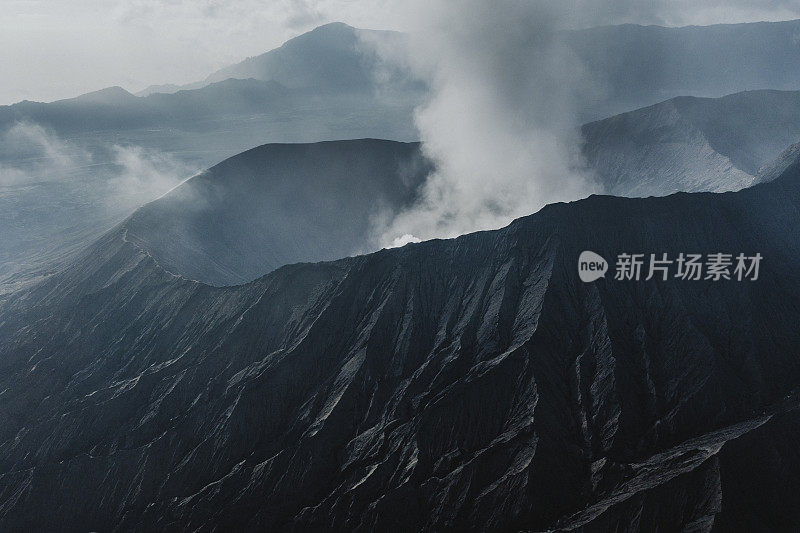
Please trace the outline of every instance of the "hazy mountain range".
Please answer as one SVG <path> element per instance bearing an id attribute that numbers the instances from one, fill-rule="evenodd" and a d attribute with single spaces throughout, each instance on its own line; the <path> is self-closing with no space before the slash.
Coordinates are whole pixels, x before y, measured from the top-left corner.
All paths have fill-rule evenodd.
<path id="1" fill-rule="evenodd" d="M 248 84 L 196 95 L 184 94 L 178 99 L 146 97 L 134 117 L 122 112 L 119 116 L 109 115 L 106 105 L 132 104 L 131 96 L 116 87 L 74 99 L 47 104 L 28 102 L 0 107 L 0 126 L 12 120 L 33 120 L 67 131 L 89 131 L 108 128 L 133 129 L 160 121 L 162 125 L 195 120 L 212 115 L 221 116 L 259 108 L 274 98 L 276 107 L 287 107 L 280 95 L 339 97 L 345 94 L 385 98 L 384 105 L 393 101 L 413 106 L 424 98 L 425 84 L 416 78 L 402 59 L 408 37 L 396 32 L 356 29 L 341 23 L 330 23 L 288 41 L 279 48 L 222 69 L 197 82 L 181 86 L 173 85 L 153 86 L 139 93 L 141 97 L 199 89 L 231 79 L 269 81 L 270 85 Z M 754 89 L 800 89 L 800 21 L 667 28 L 656 26 L 621 25 L 562 32 L 563 41 L 590 73 L 591 80 L 602 89 L 596 101 L 588 103 L 579 113 L 593 120 L 679 96 L 719 96 Z M 398 140 L 397 131 L 409 133 L 385 121 L 373 136 Z M 207 104 L 208 98 L 215 98 L 216 110 Z"/>
<path id="2" fill-rule="evenodd" d="M 597 84 L 598 96 L 594 102 L 586 102 L 580 113 L 587 121 L 642 107 L 678 96 L 718 97 L 733 93 L 758 89 L 797 90 L 800 86 L 800 19 L 790 21 L 679 27 L 644 26 L 632 24 L 599 27 L 563 32 L 559 37 L 587 71 L 593 84 Z M 396 91 L 424 88 L 400 61 L 407 37 L 397 32 L 356 29 L 340 23 L 332 23 L 293 39 L 277 49 L 222 69 L 197 82 L 185 85 L 151 86 L 138 94 L 145 95 L 155 92 L 173 92 L 179 89 L 194 89 L 229 78 L 271 80 L 291 88 L 318 87 L 324 91 L 372 91 L 377 80 Z"/>
<path id="3" fill-rule="evenodd" d="M 375 246 L 375 217 L 391 217 L 415 201 L 427 175 L 434 166 L 414 145 L 392 141 L 332 142 L 330 151 L 309 145 L 262 147 L 237 155 L 175 189 L 168 196 L 141 209 L 129 220 L 141 225 L 142 237 L 163 254 L 175 256 L 180 266 L 171 263 L 178 273 L 216 285 L 248 281 L 290 262 L 325 260 L 369 250 Z M 681 97 L 583 126 L 583 151 L 599 191 L 622 196 L 664 195 L 679 191 L 735 191 L 759 181 L 759 168 L 772 164 L 785 147 L 800 140 L 800 91 L 751 91 L 717 99 Z M 27 281 L 32 271 L 37 276 L 54 271 L 50 263 L 80 248 L 129 215 L 146 198 L 133 194 L 126 202 L 117 189 L 109 189 L 106 176 L 118 163 L 98 164 L 103 156 L 57 180 L 40 179 L 3 186 L 0 207 L 18 214 L 1 230 L 5 244 L 0 255 L 0 276 L 7 290 Z M 257 87 L 256 96 L 272 82 L 230 80 L 194 91 L 182 91 L 173 95 L 153 95 L 147 99 L 182 98 L 211 105 L 217 99 L 200 97 L 228 85 Z M 107 91 L 81 98 L 135 103 L 130 109 L 108 103 L 108 117 L 139 116 L 142 99 L 120 92 Z M 352 214 L 344 223 L 332 224 L 337 208 Z M 258 222 L 260 231 L 248 231 L 250 219 Z M 159 212 L 170 212 L 171 222 L 165 225 Z M 219 203 L 217 190 L 227 191 L 226 201 Z M 161 194 L 179 182 L 165 182 Z M 242 249 L 234 253 L 229 247 L 238 242 Z M 326 205 L 328 215 L 314 207 Z M 281 94 L 274 86 L 267 91 Z M 158 231 L 147 233 L 146 225 Z"/>
<path id="4" fill-rule="evenodd" d="M 107 234 L 62 272 L 31 288 L 0 299 L 0 529 L 51 530 L 70 524 L 87 530 L 256 529 L 305 530 L 693 530 L 794 530 L 800 525 L 797 385 L 800 381 L 800 329 L 800 165 L 795 158 L 776 180 L 732 194 L 678 194 L 662 198 L 632 199 L 596 196 L 574 203 L 552 205 L 501 230 L 427 242 L 332 262 L 285 266 L 247 285 L 216 288 L 172 274 L 120 226 Z M 764 258 L 757 281 L 618 281 L 609 276 L 590 285 L 577 279 L 577 257 L 587 247 L 610 259 L 623 252 L 761 253 Z"/>
<path id="5" fill-rule="evenodd" d="M 329 23 L 288 41 L 278 48 L 221 69 L 207 76 L 204 80 L 179 86 L 172 84 L 149 87 L 137 93 L 140 97 L 155 93 L 173 93 L 183 89 L 195 89 L 231 78 L 273 81 L 291 89 L 313 89 L 322 93 L 357 92 L 371 94 L 378 85 L 383 91 L 392 92 L 424 88 L 400 62 L 390 63 L 380 54 L 407 47 L 406 36 L 400 32 L 357 29 L 342 23 Z"/>

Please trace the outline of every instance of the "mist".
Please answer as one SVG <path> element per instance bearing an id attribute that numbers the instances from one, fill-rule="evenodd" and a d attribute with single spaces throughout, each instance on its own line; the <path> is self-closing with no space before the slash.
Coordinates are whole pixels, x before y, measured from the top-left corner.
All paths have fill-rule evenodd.
<path id="1" fill-rule="evenodd" d="M 9 187 L 30 186 L 45 183 L 61 182 L 69 186 L 84 187 L 91 200 L 99 205 L 114 206 L 121 209 L 132 209 L 163 194 L 178 184 L 191 174 L 193 169 L 166 152 L 134 145 L 123 145 L 111 143 L 98 144 L 80 143 L 62 138 L 55 132 L 38 124 L 29 122 L 16 122 L 0 134 L 0 186 Z"/>
<path id="2" fill-rule="evenodd" d="M 108 188 L 107 201 L 124 209 L 132 209 L 159 197 L 189 178 L 197 170 L 167 153 L 134 145 L 112 145 L 112 149 L 115 170 L 108 179 Z"/>
<path id="3" fill-rule="evenodd" d="M 5 283 L 9 278 L 21 272 L 35 276 L 50 265 L 65 252 L 100 235 L 140 206 L 162 195 L 191 175 L 194 170 L 168 153 L 133 145 L 123 145 L 105 141 L 75 140 L 65 138 L 52 130 L 32 122 L 17 122 L 0 132 L 0 210 L 8 215 L 0 230 L 0 282 Z M 6 284 L 3 289 L 13 288 L 14 284 Z"/>
<path id="4" fill-rule="evenodd" d="M 90 164 L 92 158 L 89 152 L 80 147 L 72 145 L 38 124 L 27 122 L 16 122 L 0 134 L 0 185 L 5 186 L 16 186 L 30 184 L 36 182 L 61 179 L 70 171 Z"/>

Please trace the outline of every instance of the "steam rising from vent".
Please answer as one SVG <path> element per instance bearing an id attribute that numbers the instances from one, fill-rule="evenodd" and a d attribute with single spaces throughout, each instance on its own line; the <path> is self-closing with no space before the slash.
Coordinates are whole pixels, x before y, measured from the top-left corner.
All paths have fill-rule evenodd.
<path id="1" fill-rule="evenodd" d="M 460 3 L 441 1 L 416 5 L 424 13 L 425 27 L 413 36 L 409 58 L 412 69 L 431 85 L 431 98 L 416 111 L 415 119 L 426 155 L 436 164 L 437 170 L 428 180 L 417 203 L 379 229 L 381 246 L 437 237 L 450 237 L 471 231 L 502 227 L 514 218 L 534 212 L 547 203 L 579 198 L 593 192 L 582 168 L 576 113 L 578 99 L 591 97 L 594 85 L 587 78 L 581 64 L 559 42 L 557 29 L 566 22 L 566 8 L 554 2 L 504 1 L 499 3 L 471 0 Z"/>
<path id="2" fill-rule="evenodd" d="M 112 150 L 115 164 L 117 171 L 109 181 L 110 199 L 125 206 L 134 207 L 150 201 L 164 194 L 190 177 L 193 170 L 186 165 L 169 154 L 151 149 L 145 149 L 139 146 L 127 146 L 113 145 Z"/>

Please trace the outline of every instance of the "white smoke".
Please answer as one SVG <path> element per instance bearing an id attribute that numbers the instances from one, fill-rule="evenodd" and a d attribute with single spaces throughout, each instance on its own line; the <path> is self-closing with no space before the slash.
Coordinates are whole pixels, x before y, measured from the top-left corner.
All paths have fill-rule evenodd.
<path id="1" fill-rule="evenodd" d="M 111 209 L 116 212 L 125 213 L 166 193 L 192 174 L 194 169 L 167 153 L 134 145 L 83 144 L 65 139 L 53 131 L 31 122 L 17 122 L 0 134 L 0 187 L 18 187 L 50 182 L 59 182 L 76 191 L 83 191 L 87 201 L 96 205 L 98 209 Z"/>
<path id="2" fill-rule="evenodd" d="M 421 28 L 412 36 L 409 57 L 411 68 L 431 86 L 431 98 L 417 110 L 415 118 L 425 153 L 438 167 L 425 185 L 419 202 L 378 229 L 380 245 L 384 246 L 437 237 L 450 237 L 471 231 L 501 227 L 514 218 L 534 212 L 547 203 L 578 198 L 593 191 L 581 164 L 577 117 L 578 100 L 593 97 L 594 85 L 586 79 L 583 67 L 559 42 L 557 29 L 569 21 L 568 12 L 561 3 L 517 0 L 494 2 L 471 0 L 455 2 L 443 0 L 414 4 L 420 10 Z"/>
<path id="3" fill-rule="evenodd" d="M 410 234 L 404 234 L 396 238 L 386 247 L 393 248 L 405 246 L 406 244 L 415 243 L 421 242 L 421 239 Z"/>
<path id="4" fill-rule="evenodd" d="M 106 197 L 110 203 L 131 208 L 137 207 L 161 196 L 191 176 L 194 169 L 167 153 L 134 145 L 127 146 L 113 145 L 112 150 L 115 166 L 115 170 L 108 181 L 108 190 Z"/>
<path id="5" fill-rule="evenodd" d="M 90 164 L 92 159 L 91 154 L 79 146 L 69 143 L 50 131 L 36 124 L 28 122 L 17 122 L 0 134 L 0 186 L 13 186 L 62 179 L 70 172 Z"/>
<path id="6" fill-rule="evenodd" d="M 416 205 L 404 212 L 381 215 L 375 230 L 377 245 L 388 246 L 436 237 L 450 237 L 471 231 L 501 227 L 517 217 L 535 212 L 547 203 L 581 198 L 596 190 L 581 158 L 578 109 L 585 109 L 588 103 L 603 99 L 603 83 L 589 78 L 590 70 L 561 43 L 562 30 L 626 22 L 674 24 L 701 21 L 705 23 L 728 21 L 723 11 L 736 8 L 739 18 L 757 20 L 763 8 L 774 15 L 800 12 L 800 1 L 774 0 L 757 8 L 745 1 L 728 2 L 712 0 L 691 3 L 687 0 L 642 2 L 635 0 L 414 0 L 406 2 L 408 25 L 413 28 L 406 60 L 411 70 L 430 86 L 430 99 L 416 111 L 415 119 L 425 153 L 438 168 L 427 182 Z M 386 61 L 397 61 L 398 51 L 386 53 Z"/>

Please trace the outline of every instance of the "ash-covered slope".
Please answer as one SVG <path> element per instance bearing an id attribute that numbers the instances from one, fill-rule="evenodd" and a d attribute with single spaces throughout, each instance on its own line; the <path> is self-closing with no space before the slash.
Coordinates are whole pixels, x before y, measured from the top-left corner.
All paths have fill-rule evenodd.
<path id="1" fill-rule="evenodd" d="M 119 228 L 94 245 L 80 262 L 35 288 L 0 299 L 0 530 L 415 530 L 728 531 L 732 529 L 790 531 L 800 528 L 797 388 L 800 377 L 800 167 L 795 163 L 777 180 L 733 194 L 684 194 L 647 199 L 600 197 L 548 207 L 501 230 L 424 243 L 333 262 L 287 266 L 244 286 L 215 288 L 169 274 Z M 614 281 L 580 282 L 575 269 L 579 252 L 591 249 L 610 260 L 618 253 L 760 253 L 764 256 L 758 281 Z"/>
<path id="2" fill-rule="evenodd" d="M 431 168 L 420 152 L 419 144 L 365 139 L 307 144 L 272 144 L 258 147 L 233 157 L 190 179 L 163 197 L 142 207 L 121 224 L 127 238 L 152 255 L 158 263 L 171 272 L 214 285 L 228 285 L 250 281 L 282 265 L 304 261 L 329 260 L 370 250 L 379 217 L 396 212 L 410 204 Z"/>
<path id="3" fill-rule="evenodd" d="M 582 127 L 584 142 L 583 150 L 589 166 L 594 169 L 601 186 L 610 194 L 630 196 L 664 195 L 679 191 L 722 191 L 737 190 L 756 182 L 759 169 L 778 157 L 785 147 L 800 140 L 800 91 L 749 91 L 718 98 L 679 97 L 658 104 L 587 124 Z"/>

